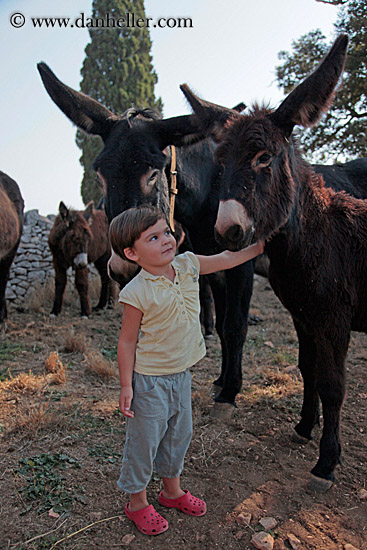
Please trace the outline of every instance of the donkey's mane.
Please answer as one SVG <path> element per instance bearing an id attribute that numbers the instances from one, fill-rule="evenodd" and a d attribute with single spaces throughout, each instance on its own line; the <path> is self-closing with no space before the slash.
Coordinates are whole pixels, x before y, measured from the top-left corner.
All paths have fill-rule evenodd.
<path id="1" fill-rule="evenodd" d="M 130 128 L 134 124 L 136 120 L 160 120 L 162 117 L 158 112 L 151 108 L 139 109 L 135 107 L 131 107 L 124 112 L 121 117 L 121 120 L 126 120 Z"/>
<path id="2" fill-rule="evenodd" d="M 249 112 L 243 115 L 231 118 L 225 124 L 221 133 L 221 141 L 217 150 L 217 157 L 220 162 L 224 162 L 227 155 L 235 151 L 239 152 L 236 159 L 239 166 L 244 162 L 244 157 L 256 153 L 258 148 L 260 148 L 265 141 L 269 142 L 269 135 L 274 144 L 279 136 L 280 132 L 270 121 L 266 126 L 266 132 L 264 128 L 264 123 L 273 111 L 269 106 L 255 103 L 249 111 Z M 243 147 L 243 143 L 247 142 L 250 134 L 252 141 L 255 145 L 255 150 L 253 151 Z M 256 124 L 258 120 L 260 124 Z"/>

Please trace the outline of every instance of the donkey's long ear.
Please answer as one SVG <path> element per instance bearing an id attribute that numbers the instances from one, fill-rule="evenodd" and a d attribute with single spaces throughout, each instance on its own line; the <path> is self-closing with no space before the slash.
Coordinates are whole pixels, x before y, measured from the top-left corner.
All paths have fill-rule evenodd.
<path id="1" fill-rule="evenodd" d="M 181 115 L 183 116 L 174 117 L 166 119 L 154 121 L 154 126 L 161 150 L 162 150 L 169 145 L 174 145 L 179 146 L 193 144 L 205 138 L 207 136 L 201 131 L 198 118 L 194 115 Z"/>
<path id="2" fill-rule="evenodd" d="M 37 66 L 44 85 L 51 98 L 69 119 L 82 130 L 91 134 L 100 135 L 104 141 L 119 118 L 108 109 L 97 101 L 80 92 L 76 91 L 62 83 L 45 63 L 41 62 Z"/>
<path id="3" fill-rule="evenodd" d="M 343 34 L 337 38 L 329 52 L 316 70 L 291 92 L 278 108 L 270 117 L 274 124 L 283 130 L 286 136 L 291 135 L 294 125 L 300 125 L 304 127 L 308 127 L 317 123 L 323 113 L 327 111 L 333 100 L 336 86 L 344 68 L 348 43 L 348 37 Z"/>
<path id="4" fill-rule="evenodd" d="M 94 201 L 92 200 L 90 201 L 89 201 L 85 208 L 84 213 L 83 211 L 83 216 L 86 221 L 89 221 L 92 216 L 93 216 L 94 212 Z"/>
<path id="5" fill-rule="evenodd" d="M 174 145 L 178 146 L 192 144 L 201 141 L 210 135 L 214 134 L 213 127 L 206 128 L 201 116 L 196 114 L 194 115 L 185 115 L 162 120 L 154 122 L 159 138 L 160 146 L 163 150 L 167 145 Z M 222 110 L 226 112 L 226 116 L 221 115 L 221 120 L 227 121 L 231 116 L 239 116 L 238 114 L 247 107 L 242 101 L 232 109 L 227 109 L 223 107 L 214 106 L 218 111 Z M 219 123 L 218 128 L 222 126 Z M 190 88 L 186 87 L 188 91 Z M 213 105 L 208 103 L 207 105 Z"/>
<path id="6" fill-rule="evenodd" d="M 230 120 L 240 117 L 239 110 L 241 107 L 245 108 L 245 104 L 241 104 L 233 109 L 231 109 L 208 102 L 200 98 L 194 94 L 187 84 L 182 84 L 180 88 L 197 116 L 197 117 L 200 122 L 200 129 L 207 135 L 212 135 L 215 139 L 220 140 L 222 127 Z"/>
<path id="7" fill-rule="evenodd" d="M 246 109 L 246 104 L 242 102 L 240 102 L 240 103 L 233 107 L 232 110 L 236 111 L 236 112 L 240 113 Z"/>
<path id="8" fill-rule="evenodd" d="M 59 205 L 59 213 L 62 219 L 65 220 L 69 220 L 70 217 L 68 208 L 66 206 L 63 202 L 62 200 Z"/>

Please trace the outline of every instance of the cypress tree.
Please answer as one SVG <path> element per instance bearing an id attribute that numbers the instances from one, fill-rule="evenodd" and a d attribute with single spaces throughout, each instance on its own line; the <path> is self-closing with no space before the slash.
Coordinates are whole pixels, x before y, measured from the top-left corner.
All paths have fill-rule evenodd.
<path id="1" fill-rule="evenodd" d="M 127 13 L 134 13 L 136 19 L 140 17 L 145 19 L 144 0 L 93 0 L 92 9 L 92 20 L 95 26 L 98 21 L 98 27 L 90 28 L 89 32 L 91 40 L 85 48 L 85 57 L 81 72 L 82 76 L 81 91 L 102 103 L 116 114 L 121 113 L 132 106 L 145 108 L 150 107 L 162 112 L 162 102 L 160 98 L 156 100 L 154 92 L 154 87 L 157 81 L 157 76 L 152 66 L 151 41 L 148 28 L 117 26 L 117 19 L 126 17 Z M 79 160 L 84 168 L 84 174 L 81 186 L 82 199 L 85 204 L 93 199 L 97 204 L 101 196 L 101 192 L 91 165 L 102 147 L 102 139 L 97 136 L 89 136 L 77 130 L 76 142 L 83 152 Z M 105 27 L 109 19 L 109 28 Z"/>

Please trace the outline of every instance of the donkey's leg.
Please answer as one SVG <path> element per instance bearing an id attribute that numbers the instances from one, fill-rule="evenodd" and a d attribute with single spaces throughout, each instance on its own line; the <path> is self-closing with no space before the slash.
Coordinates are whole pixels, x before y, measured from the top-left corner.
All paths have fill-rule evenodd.
<path id="1" fill-rule="evenodd" d="M 344 364 L 349 342 L 349 331 L 340 329 L 340 320 L 335 320 L 335 328 L 339 325 L 339 329 L 331 335 L 322 334 L 316 337 L 317 362 L 316 385 L 322 404 L 323 416 L 323 432 L 320 443 L 320 450 L 318 462 L 312 470 L 313 475 L 328 481 L 326 488 L 330 487 L 334 479 L 334 469 L 340 461 L 341 450 L 340 431 L 340 416 L 345 393 L 345 368 Z"/>
<path id="2" fill-rule="evenodd" d="M 214 389 L 213 393 L 215 397 L 220 393 L 223 383 L 226 361 L 227 363 L 227 354 L 223 337 L 223 326 L 225 311 L 225 303 L 226 299 L 225 292 L 225 280 L 223 271 L 218 273 L 210 274 L 208 277 L 213 296 L 215 309 L 215 315 L 216 319 L 215 326 L 221 345 L 222 358 L 221 373 L 218 379 L 214 381 Z"/>
<path id="3" fill-rule="evenodd" d="M 293 322 L 297 332 L 299 344 L 299 358 L 298 365 L 302 375 L 304 387 L 303 396 L 303 403 L 301 413 L 301 420 L 295 427 L 296 434 L 303 439 L 312 440 L 312 431 L 315 425 L 319 423 L 319 399 L 316 387 L 316 348 L 313 334 L 307 334 L 300 324 L 295 321 Z"/>
<path id="4" fill-rule="evenodd" d="M 88 269 L 87 265 L 86 267 L 80 269 L 76 269 L 75 274 L 75 284 L 80 297 L 81 313 L 81 317 L 88 317 L 91 312 L 91 307 L 89 297 Z"/>
<path id="5" fill-rule="evenodd" d="M 253 286 L 254 261 L 250 261 L 235 268 L 225 271 L 226 283 L 226 308 L 223 326 L 223 339 L 225 343 L 226 355 L 226 363 L 223 378 L 223 386 L 220 394 L 216 399 L 216 403 L 229 403 L 235 407 L 235 398 L 241 389 L 242 381 L 242 355 L 243 345 L 246 337 L 248 325 L 248 315 L 249 307 Z"/>
<path id="6" fill-rule="evenodd" d="M 97 310 L 102 309 L 106 306 L 108 295 L 108 291 L 110 280 L 107 271 L 107 264 L 110 254 L 103 256 L 94 262 L 94 264 L 99 273 L 101 280 L 101 288 L 99 301 L 97 305 L 94 309 Z"/>
<path id="7" fill-rule="evenodd" d="M 63 301 L 63 297 L 67 281 L 66 268 L 62 265 L 55 261 L 54 260 L 55 280 L 55 293 L 53 307 L 51 311 L 51 315 L 57 315 L 61 312 Z"/>
<path id="8" fill-rule="evenodd" d="M 0 324 L 7 318 L 7 310 L 5 298 L 5 292 L 7 283 L 9 278 L 10 268 L 17 251 L 18 243 L 0 262 Z"/>
<path id="9" fill-rule="evenodd" d="M 204 327 L 205 335 L 206 338 L 209 338 L 213 336 L 214 329 L 213 304 L 213 298 L 209 280 L 207 276 L 203 275 L 205 276 L 200 276 L 199 282 L 200 288 L 201 322 Z"/>

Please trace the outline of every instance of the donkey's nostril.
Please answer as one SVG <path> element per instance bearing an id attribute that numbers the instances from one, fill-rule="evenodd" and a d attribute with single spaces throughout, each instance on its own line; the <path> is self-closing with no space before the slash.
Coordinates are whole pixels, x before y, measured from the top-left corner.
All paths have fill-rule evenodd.
<path id="1" fill-rule="evenodd" d="M 242 227 L 239 225 L 232 225 L 227 231 L 225 236 L 228 241 L 236 245 L 238 245 L 243 241 L 244 237 L 244 233 Z"/>

